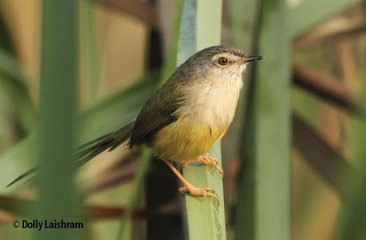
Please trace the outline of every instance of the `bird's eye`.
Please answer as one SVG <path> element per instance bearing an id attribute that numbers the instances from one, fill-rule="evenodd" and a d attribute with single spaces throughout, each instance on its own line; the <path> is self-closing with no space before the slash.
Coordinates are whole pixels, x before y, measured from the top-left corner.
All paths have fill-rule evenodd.
<path id="1" fill-rule="evenodd" d="M 224 57 L 220 57 L 219 59 L 218 57 L 218 63 L 223 66 L 227 64 L 228 63 L 228 59 Z"/>

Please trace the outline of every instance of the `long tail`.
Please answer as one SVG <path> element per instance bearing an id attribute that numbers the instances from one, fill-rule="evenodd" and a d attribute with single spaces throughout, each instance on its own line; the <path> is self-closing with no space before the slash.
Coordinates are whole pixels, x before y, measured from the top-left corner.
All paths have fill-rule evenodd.
<path id="1" fill-rule="evenodd" d="M 109 133 L 97 138 L 78 147 L 77 146 L 76 152 L 77 162 L 79 167 L 81 166 L 102 152 L 107 150 L 111 151 L 120 145 L 128 141 L 131 135 L 134 124 L 134 122 L 131 122 L 116 131 Z M 33 167 L 19 176 L 9 183 L 6 187 L 9 187 L 19 181 L 38 171 L 38 167 Z"/>
<path id="2" fill-rule="evenodd" d="M 131 122 L 116 131 L 102 136 L 89 142 L 82 145 L 77 148 L 76 154 L 78 161 L 79 166 L 84 164 L 97 155 L 106 150 L 111 151 L 120 145 L 126 142 L 130 138 L 134 124 L 134 122 Z"/>

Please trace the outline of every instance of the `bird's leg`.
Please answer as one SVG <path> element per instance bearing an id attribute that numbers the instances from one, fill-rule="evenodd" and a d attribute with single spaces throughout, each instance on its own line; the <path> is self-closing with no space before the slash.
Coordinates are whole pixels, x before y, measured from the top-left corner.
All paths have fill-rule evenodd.
<path id="1" fill-rule="evenodd" d="M 183 168 L 187 167 L 189 164 L 194 163 L 201 163 L 202 165 L 206 165 L 211 167 L 215 169 L 215 170 L 221 174 L 225 173 L 224 172 L 221 168 L 217 166 L 217 165 L 219 161 L 216 159 L 212 157 L 208 156 L 200 156 L 195 159 L 187 160 L 182 163 L 181 166 Z"/>
<path id="2" fill-rule="evenodd" d="M 174 173 L 182 183 L 184 186 L 179 189 L 180 192 L 185 194 L 189 194 L 196 197 L 211 197 L 215 199 L 218 203 L 218 199 L 216 195 L 212 189 L 210 188 L 199 188 L 194 186 L 186 180 L 178 170 L 174 167 L 172 163 L 165 161 L 164 161 L 168 166 Z"/>

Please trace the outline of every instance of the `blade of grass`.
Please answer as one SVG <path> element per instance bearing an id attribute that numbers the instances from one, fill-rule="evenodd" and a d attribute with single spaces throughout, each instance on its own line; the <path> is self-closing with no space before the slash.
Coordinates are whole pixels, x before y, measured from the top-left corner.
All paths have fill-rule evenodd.
<path id="1" fill-rule="evenodd" d="M 158 67 L 162 67 L 161 84 L 172 74 L 176 67 L 176 62 L 179 28 L 183 2 L 182 0 L 176 1 L 166 1 L 156 5 L 158 12 L 163 23 L 159 31 L 156 29 L 150 29 L 150 39 L 148 60 L 150 64 L 148 66 L 151 70 Z M 167 203 L 175 202 L 178 194 L 177 189 L 177 178 L 165 164 L 159 160 L 153 160 L 145 178 L 143 190 L 144 192 L 144 205 L 146 209 L 160 209 L 165 207 Z M 147 216 L 144 235 L 145 234 L 147 240 L 162 239 L 172 239 L 179 240 L 184 239 L 181 211 L 180 210 L 178 216 L 155 217 Z M 170 16 L 162 14 L 168 11 L 174 13 Z M 165 61 L 161 58 L 165 53 Z M 160 191 L 162 186 L 164 186 L 164 191 Z M 136 240 L 142 237 L 135 236 Z M 152 4 L 154 0 L 149 0 Z M 180 205 L 177 201 L 176 203 Z"/>
<path id="2" fill-rule="evenodd" d="M 97 56 L 95 53 L 95 46 L 96 48 L 95 39 L 96 36 L 95 31 L 95 23 L 94 12 L 96 3 L 95 0 L 82 0 L 82 12 L 83 34 L 84 39 L 83 44 L 85 53 L 85 57 L 84 59 L 86 62 L 85 66 L 86 70 L 87 88 L 88 89 L 87 93 L 87 100 L 89 103 L 98 98 L 98 68 L 99 64 L 97 64 Z"/>
<path id="3" fill-rule="evenodd" d="M 190 182 L 196 186 L 210 187 L 214 190 L 219 199 L 219 205 L 211 199 L 200 200 L 187 195 L 185 198 L 187 211 L 189 239 L 194 240 L 198 239 L 202 240 L 207 239 L 213 240 L 220 239 L 226 239 L 224 208 L 223 189 L 222 176 L 213 171 L 209 167 L 201 166 L 195 166 L 193 167 L 188 167 L 183 170 L 184 177 Z M 199 1 L 193 0 L 186 0 L 183 7 L 178 52 L 178 64 L 180 64 L 195 52 L 209 46 L 220 44 L 222 4 L 222 0 L 203 0 Z M 209 154 L 217 159 L 221 159 L 220 144 L 218 143 L 210 150 Z M 221 160 L 219 165 L 221 166 Z"/>
<path id="4" fill-rule="evenodd" d="M 42 7 L 42 40 L 41 63 L 41 84 L 40 107 L 40 136 L 39 155 L 40 161 L 39 186 L 36 219 L 44 221 L 62 220 L 68 222 L 73 222 L 77 221 L 76 195 L 73 184 L 76 167 L 76 163 L 73 157 L 73 145 L 75 141 L 75 135 L 74 131 L 76 115 L 78 67 L 78 2 L 70 0 L 62 1 L 44 1 Z M 71 230 L 59 228 L 51 231 L 35 231 L 34 239 L 76 239 L 78 232 L 75 228 Z"/>
<path id="5" fill-rule="evenodd" d="M 151 94 L 151 89 L 156 86 L 157 73 L 153 73 L 145 77 L 145 81 L 140 81 L 131 87 L 123 90 L 95 104 L 81 114 L 79 118 L 79 128 L 77 129 L 79 138 L 78 143 L 83 143 L 120 127 L 122 123 L 126 123 L 135 118 L 139 110 L 147 99 Z M 16 187 L 4 188 L 10 181 L 33 166 L 34 166 L 37 159 L 36 150 L 38 146 L 39 137 L 37 130 L 24 140 L 10 149 L 0 156 L 0 193 L 4 194 L 13 192 L 17 189 Z"/>
<path id="6" fill-rule="evenodd" d="M 252 164 L 248 166 L 252 169 L 253 175 L 254 192 L 251 201 L 254 207 L 251 212 L 253 221 L 252 234 L 248 239 L 275 240 L 284 240 L 289 239 L 290 227 L 290 132 L 290 89 L 289 76 L 290 70 L 289 59 L 290 55 L 289 40 L 286 24 L 286 0 L 262 0 L 260 8 L 260 14 L 258 52 L 266 57 L 257 67 L 257 78 L 254 90 L 253 112 L 254 122 L 252 140 L 254 144 L 252 159 L 245 159 Z M 247 202 L 237 202 L 237 205 L 247 204 Z M 237 236 L 238 240 L 249 236 Z"/>
<path id="7" fill-rule="evenodd" d="M 126 214 L 122 215 L 121 222 L 121 226 L 119 229 L 116 239 L 128 239 L 128 235 L 126 231 L 128 227 L 132 227 L 132 221 L 131 217 L 134 209 L 139 199 L 144 180 L 151 161 L 151 151 L 148 149 L 144 149 L 140 157 L 138 166 L 132 184 L 132 188 L 131 186 L 132 191 L 128 197 L 129 199 L 126 207 Z"/>
<path id="8" fill-rule="evenodd" d="M 127 227 L 131 226 L 131 214 L 136 205 L 140 195 L 144 180 L 146 176 L 148 168 L 150 164 L 152 157 L 151 151 L 148 149 L 144 149 L 140 158 L 140 162 L 138 168 L 134 177 L 132 189 L 133 189 L 126 207 L 127 213 L 122 217 L 121 222 L 121 226 L 116 239 L 123 239 Z M 171 64 L 176 62 L 175 60 L 177 53 L 177 41 L 175 41 L 178 37 L 178 31 L 174 30 L 173 29 L 171 39 L 172 37 L 172 46 L 169 46 L 169 48 L 160 77 L 159 85 L 163 84 L 167 79 L 170 74 L 174 71 L 175 65 Z M 176 13 L 177 18 L 175 24 L 175 29 L 179 29 L 178 28 L 180 21 L 179 21 L 181 14 L 182 5 L 182 1 L 178 1 L 176 7 Z"/>
<path id="9" fill-rule="evenodd" d="M 0 87 L 2 87 L 6 93 L 9 99 L 10 98 L 13 105 L 12 108 L 16 116 L 16 120 L 20 123 L 23 131 L 28 133 L 35 128 L 36 122 L 36 113 L 33 105 L 31 99 L 30 95 L 28 91 L 27 80 L 24 75 L 18 62 L 11 54 L 4 50 L 0 48 Z"/>
<path id="10" fill-rule="evenodd" d="M 237 47 L 243 50 L 245 54 L 250 55 L 253 47 L 253 34 L 255 26 L 255 21 L 257 17 L 257 6 L 260 1 L 252 0 L 243 1 L 239 0 L 234 0 L 229 2 L 230 16 L 230 26 L 229 31 L 232 45 Z M 243 125 L 245 116 L 245 108 L 247 97 L 246 93 L 248 92 L 250 82 L 248 85 L 250 73 L 253 65 L 248 65 L 246 71 L 244 78 L 243 76 L 244 87 L 241 92 L 238 103 L 236 115 L 223 142 L 223 147 L 225 150 L 222 156 L 229 160 L 238 159 L 239 150 L 242 146 L 240 139 L 242 134 Z M 230 160 L 223 162 L 225 168 L 231 164 Z M 225 201 L 231 200 L 229 198 Z"/>
<path id="11" fill-rule="evenodd" d="M 3 95 L 7 96 L 7 97 L 13 105 L 8 107 L 14 112 L 16 124 L 19 124 L 23 133 L 28 133 L 35 128 L 36 121 L 36 113 L 29 94 L 27 85 L 28 81 L 23 73 L 20 63 L 16 58 L 16 52 L 5 20 L 3 15 L 0 15 L 0 85 L 3 89 Z"/>
<path id="12" fill-rule="evenodd" d="M 255 42 L 255 31 L 259 1 L 253 0 L 248 0 L 244 1 L 240 0 L 232 0 L 229 6 L 231 15 L 230 24 L 230 34 L 233 45 L 241 49 L 248 55 L 251 53 L 256 54 L 254 50 Z M 248 100 L 247 101 L 248 95 L 246 94 L 250 88 L 250 77 L 252 74 L 252 64 L 247 66 L 246 73 L 243 80 L 244 82 L 244 88 L 241 93 L 238 103 L 236 116 L 230 127 L 227 135 L 230 140 L 229 148 L 225 149 L 230 157 L 229 159 L 236 159 L 240 148 L 242 148 L 241 141 L 236 140 L 242 135 L 243 124 L 245 121 L 245 111 Z"/>
<path id="13" fill-rule="evenodd" d="M 247 52 L 253 47 L 253 38 L 252 36 L 254 31 L 255 25 L 256 14 L 259 1 L 253 0 L 248 0 L 244 1 L 240 0 L 233 0 L 229 2 L 230 16 L 230 39 L 234 46 L 237 46 Z M 245 14 L 242 14 L 244 10 Z"/>
<path id="14" fill-rule="evenodd" d="M 254 168 L 255 164 L 254 153 L 254 120 L 255 96 L 254 92 L 256 85 L 256 81 L 257 71 L 256 73 L 257 62 L 248 66 L 245 88 L 242 94 L 239 105 L 243 109 L 239 109 L 237 116 L 242 119 L 242 125 L 238 132 L 241 136 L 239 140 L 238 149 L 239 158 L 242 162 L 238 175 L 237 182 L 237 192 L 235 210 L 235 239 L 254 239 L 255 231 L 255 192 L 255 186 L 254 182 L 255 174 Z M 251 40 L 250 50 L 254 55 L 259 54 L 258 50 L 259 38 L 260 10 L 261 2 L 259 1 L 252 0 L 250 4 L 247 0 L 248 7 L 239 10 L 246 11 L 253 11 L 253 17 L 247 19 L 251 24 L 250 28 L 245 28 L 243 35 L 248 36 Z"/>

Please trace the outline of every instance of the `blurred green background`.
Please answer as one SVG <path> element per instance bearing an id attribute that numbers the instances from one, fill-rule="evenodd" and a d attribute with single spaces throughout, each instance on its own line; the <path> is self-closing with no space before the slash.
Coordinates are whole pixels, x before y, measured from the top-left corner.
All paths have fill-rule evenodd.
<path id="1" fill-rule="evenodd" d="M 365 120 L 366 98 L 366 16 L 365 1 L 355 0 L 261 0 L 222 0 L 221 43 L 241 48 L 247 54 L 262 54 L 265 60 L 249 68 L 245 77 L 245 84 L 235 120 L 228 134 L 222 142 L 222 150 L 227 239 L 288 239 L 299 240 L 366 239 L 366 125 Z M 192 13 L 193 9 L 181 12 L 186 2 L 194 4 L 201 1 L 165 0 L 80 0 L 74 6 L 78 14 L 73 27 L 78 33 L 73 36 L 78 44 L 69 57 L 80 62 L 73 89 L 58 89 L 65 93 L 78 92 L 77 104 L 71 106 L 77 110 L 77 128 L 75 135 L 75 145 L 83 143 L 104 133 L 112 131 L 136 117 L 140 108 L 157 87 L 175 69 L 177 54 L 184 54 L 178 47 L 180 23 Z M 29 183 L 24 181 L 10 188 L 5 187 L 11 180 L 38 162 L 36 152 L 40 126 L 41 50 L 47 48 L 41 42 L 42 26 L 45 26 L 41 0 L 0 0 L 0 239 L 28 239 L 33 235 L 32 231 L 13 228 L 13 219 L 33 219 L 37 199 L 37 181 Z M 78 205 L 75 215 L 85 223 L 83 229 L 73 233 L 73 239 L 187 239 L 186 211 L 175 176 L 160 162 L 152 159 L 145 174 L 140 167 L 139 153 L 120 148 L 115 151 L 102 154 L 78 170 L 72 197 Z M 136 184 L 137 171 L 144 173 L 140 184 Z M 125 223 L 123 234 L 119 235 L 122 216 Z M 196 16 L 208 16 L 201 7 Z M 60 15 L 69 13 L 66 8 Z"/>

